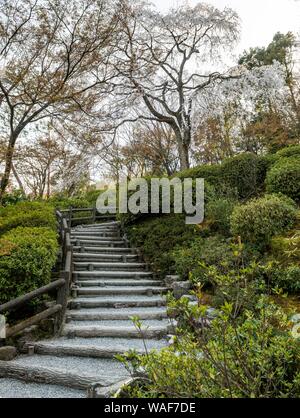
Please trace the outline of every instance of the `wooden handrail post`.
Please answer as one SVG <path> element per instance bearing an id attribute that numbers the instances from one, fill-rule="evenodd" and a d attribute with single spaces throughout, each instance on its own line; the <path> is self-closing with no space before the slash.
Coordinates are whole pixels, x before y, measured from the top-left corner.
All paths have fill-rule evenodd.
<path id="1" fill-rule="evenodd" d="M 60 278 L 64 280 L 64 285 L 57 291 L 56 304 L 62 306 L 62 308 L 57 314 L 55 320 L 55 330 L 54 330 L 56 334 L 60 331 L 63 321 L 64 315 L 66 311 L 68 299 L 69 291 L 69 276 L 68 272 L 62 271 L 60 275 L 62 277 Z"/>
<path id="2" fill-rule="evenodd" d="M 69 228 L 73 227 L 72 226 L 72 221 L 73 209 L 71 206 L 69 209 Z"/>

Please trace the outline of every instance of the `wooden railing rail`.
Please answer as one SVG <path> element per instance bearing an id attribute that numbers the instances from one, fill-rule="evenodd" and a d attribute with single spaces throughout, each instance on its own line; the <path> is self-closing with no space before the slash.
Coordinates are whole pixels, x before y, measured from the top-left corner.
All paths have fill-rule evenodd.
<path id="1" fill-rule="evenodd" d="M 72 207 L 68 209 L 60 210 L 60 214 L 61 214 L 63 219 L 65 219 L 69 227 L 72 227 L 75 223 L 78 224 L 90 221 L 93 223 L 102 220 L 113 219 L 117 218 L 115 214 L 99 214 L 96 207 L 84 208 L 74 208 Z M 76 216 L 76 214 L 80 213 L 84 213 L 86 212 L 90 212 L 90 216 Z"/>

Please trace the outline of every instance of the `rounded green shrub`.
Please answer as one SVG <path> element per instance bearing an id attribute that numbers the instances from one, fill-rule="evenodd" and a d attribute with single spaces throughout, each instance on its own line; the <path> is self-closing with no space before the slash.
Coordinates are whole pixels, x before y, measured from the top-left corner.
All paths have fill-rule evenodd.
<path id="1" fill-rule="evenodd" d="M 54 208 L 50 205 L 42 202 L 22 202 L 15 205 L 5 207 L 0 209 L 0 235 L 10 230 L 19 226 L 28 227 L 46 227 L 51 228 L 54 232 L 56 229 L 56 217 L 54 212 Z"/>
<path id="2" fill-rule="evenodd" d="M 282 193 L 290 197 L 296 201 L 300 202 L 300 156 L 296 157 L 291 157 L 281 158 L 270 170 L 267 175 L 266 182 L 266 188 L 268 193 Z"/>
<path id="3" fill-rule="evenodd" d="M 49 198 L 49 203 L 55 207 L 57 209 L 61 209 L 61 210 L 65 209 L 74 208 L 88 208 L 93 206 L 86 198 L 80 197 L 69 198 L 67 197 L 54 197 L 50 199 Z"/>
<path id="4" fill-rule="evenodd" d="M 176 247 L 188 245 L 192 241 L 199 236 L 199 231 L 197 226 L 193 225 L 186 225 L 183 215 L 167 215 L 154 218 L 142 220 L 133 225 L 127 226 L 126 230 L 128 235 L 129 240 L 132 246 L 141 248 L 146 261 L 152 264 L 153 269 L 162 276 L 175 272 L 174 267 L 174 260 L 171 253 Z"/>
<path id="5" fill-rule="evenodd" d="M 208 220 L 210 224 L 210 229 L 214 232 L 220 233 L 225 236 L 230 236 L 230 217 L 233 211 L 236 201 L 224 198 L 217 198 L 219 199 L 214 199 L 208 202 L 206 206 L 206 216 L 205 216 Z"/>
<path id="6" fill-rule="evenodd" d="M 0 240 L 0 304 L 8 301 L 42 286 L 50 282 L 51 278 L 51 272 L 56 262 L 58 250 L 57 234 L 49 228 L 42 227 L 38 228 L 22 227 L 18 227 L 3 235 Z"/>
<path id="7" fill-rule="evenodd" d="M 225 160 L 221 167 L 221 175 L 223 182 L 227 184 L 231 188 L 237 190 L 239 199 L 248 199 L 251 197 L 255 196 L 263 189 L 267 166 L 264 160 L 252 153 L 244 153 L 229 159 Z"/>
<path id="8" fill-rule="evenodd" d="M 199 178 L 203 178 L 209 183 L 212 185 L 216 186 L 220 185 L 221 181 L 221 166 L 216 164 L 214 165 L 203 165 L 194 167 L 180 172 L 175 175 L 174 177 L 178 177 L 182 179 L 187 178 L 192 178 L 194 179 Z"/>
<path id="9" fill-rule="evenodd" d="M 267 195 L 262 198 L 252 200 L 246 204 L 238 206 L 234 209 L 231 218 L 231 229 L 233 234 L 241 236 L 242 240 L 256 245 L 263 246 L 268 245 L 272 237 L 283 232 L 292 227 L 296 220 L 297 212 L 296 206 L 292 200 L 284 196 L 272 195 Z"/>
<path id="10" fill-rule="evenodd" d="M 296 156 L 300 157 L 300 145 L 294 145 L 292 146 L 286 147 L 276 153 L 276 157 L 277 156 L 281 158 L 282 157 L 292 157 Z"/>

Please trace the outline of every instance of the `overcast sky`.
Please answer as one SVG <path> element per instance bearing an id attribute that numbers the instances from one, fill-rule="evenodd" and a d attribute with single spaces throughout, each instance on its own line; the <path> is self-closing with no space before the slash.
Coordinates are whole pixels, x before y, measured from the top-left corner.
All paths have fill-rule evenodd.
<path id="1" fill-rule="evenodd" d="M 241 42 L 236 52 L 238 53 L 250 47 L 261 46 L 267 45 L 271 41 L 274 34 L 279 31 L 284 33 L 291 31 L 299 34 L 300 30 L 300 0 L 206 0 L 205 2 L 213 5 L 221 9 L 227 6 L 237 11 L 241 19 Z M 200 0 L 151 0 L 160 10 L 166 10 L 171 6 L 183 4 L 188 4 L 192 5 L 197 4 Z"/>

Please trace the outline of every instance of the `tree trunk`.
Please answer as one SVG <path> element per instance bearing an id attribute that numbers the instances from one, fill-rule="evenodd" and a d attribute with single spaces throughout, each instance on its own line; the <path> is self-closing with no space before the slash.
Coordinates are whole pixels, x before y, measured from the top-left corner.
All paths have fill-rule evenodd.
<path id="1" fill-rule="evenodd" d="M 3 175 L 1 179 L 0 190 L 0 204 L 2 203 L 3 197 L 9 182 L 10 175 L 12 170 L 12 165 L 14 150 L 15 143 L 16 141 L 16 137 L 12 136 L 11 136 L 6 154 L 5 159 L 5 169 Z"/>
<path id="2" fill-rule="evenodd" d="M 187 169 L 190 167 L 189 156 L 189 147 L 187 144 L 187 143 L 182 136 L 181 132 L 179 130 L 175 132 L 176 136 L 177 143 L 179 156 L 180 162 L 180 168 L 182 171 Z"/>
<path id="3" fill-rule="evenodd" d="M 18 184 L 19 188 L 23 195 L 25 195 L 25 192 L 24 187 L 20 178 L 17 172 L 13 163 L 12 164 L 12 171 L 15 178 Z"/>

